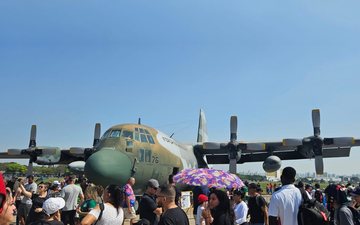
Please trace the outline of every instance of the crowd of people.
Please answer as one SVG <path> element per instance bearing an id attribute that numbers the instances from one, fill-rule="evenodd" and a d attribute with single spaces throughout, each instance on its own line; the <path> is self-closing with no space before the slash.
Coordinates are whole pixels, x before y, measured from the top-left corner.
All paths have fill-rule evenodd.
<path id="1" fill-rule="evenodd" d="M 36 183 L 33 176 L 29 175 L 26 179 L 19 179 L 14 182 L 12 189 L 5 186 L 2 175 L 0 175 L 0 225 L 6 225 L 11 223 L 16 215 L 16 225 L 108 225 L 123 224 L 127 218 L 131 225 L 190 225 L 188 216 L 179 204 L 180 192 L 176 187 L 170 175 L 167 184 L 162 185 L 155 179 L 150 179 L 146 184 L 146 190 L 139 202 L 137 212 L 135 208 L 136 199 L 133 189 L 135 178 L 130 177 L 125 185 L 114 184 L 104 187 L 80 181 L 80 185 L 75 184 L 76 179 L 73 175 L 65 177 L 64 182 L 55 181 L 51 183 L 40 182 Z M 295 183 L 296 171 L 293 167 L 285 167 L 281 176 L 281 185 L 272 191 L 271 200 L 267 201 L 262 194 L 262 188 L 257 183 L 250 183 L 240 189 L 230 190 L 202 187 L 195 187 L 193 191 L 194 203 L 194 216 L 196 225 L 300 225 L 298 214 L 300 206 L 306 201 L 313 199 L 322 204 L 329 212 L 328 224 L 339 225 L 357 225 L 354 213 L 359 213 L 360 205 L 360 186 L 354 187 L 350 185 L 331 184 L 323 191 L 317 183 L 314 187 L 299 182 Z"/>

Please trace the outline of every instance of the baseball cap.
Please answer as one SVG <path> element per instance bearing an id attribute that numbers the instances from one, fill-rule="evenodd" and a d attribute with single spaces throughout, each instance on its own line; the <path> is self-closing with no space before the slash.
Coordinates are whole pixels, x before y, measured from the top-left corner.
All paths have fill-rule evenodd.
<path id="1" fill-rule="evenodd" d="M 1 197 L 0 206 L 0 213 L 2 210 L 3 205 L 6 200 L 6 189 L 2 174 L 0 172 L 0 193 Z"/>
<path id="2" fill-rule="evenodd" d="M 358 186 L 349 194 L 352 196 L 360 196 L 360 186 Z"/>
<path id="3" fill-rule="evenodd" d="M 155 188 L 159 188 L 159 182 L 155 179 L 150 179 L 147 184 L 148 187 Z"/>
<path id="4" fill-rule="evenodd" d="M 44 211 L 47 215 L 51 215 L 55 213 L 59 210 L 63 208 L 65 206 L 65 202 L 63 198 L 59 197 L 54 197 L 56 198 L 50 198 L 48 199 L 44 202 L 42 207 Z"/>
<path id="5" fill-rule="evenodd" d="M 200 194 L 198 197 L 198 201 L 200 204 L 206 201 L 208 201 L 208 197 L 204 194 Z"/>

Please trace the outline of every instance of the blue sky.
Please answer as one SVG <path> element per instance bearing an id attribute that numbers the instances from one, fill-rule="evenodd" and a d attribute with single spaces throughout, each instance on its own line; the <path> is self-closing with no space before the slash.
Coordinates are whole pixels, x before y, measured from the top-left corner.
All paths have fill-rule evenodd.
<path id="1" fill-rule="evenodd" d="M 174 139 L 188 143 L 195 143 L 199 108 L 203 108 L 206 112 L 210 140 L 224 141 L 229 139 L 229 119 L 231 115 L 238 115 L 238 139 L 245 141 L 276 141 L 286 137 L 302 137 L 312 135 L 311 108 L 320 108 L 322 137 L 351 136 L 360 137 L 359 77 L 360 65 L 360 27 L 359 2 L 289 1 L 149 1 L 20 1 L 0 1 L 0 75 L 1 79 L 0 98 L 0 149 L 27 147 L 31 124 L 38 124 L 38 145 L 63 146 L 91 146 L 94 123 L 101 122 L 104 129 L 116 124 L 134 122 L 141 116 L 143 123 L 169 134 L 175 132 Z M 325 160 L 325 171 L 343 174 L 360 173 L 354 169 L 360 155 L 360 148 L 353 148 L 350 158 Z M 293 165 L 301 172 L 314 172 L 314 162 L 310 160 L 282 162 L 285 165 Z M 262 171 L 259 162 L 238 166 L 239 171 Z"/>

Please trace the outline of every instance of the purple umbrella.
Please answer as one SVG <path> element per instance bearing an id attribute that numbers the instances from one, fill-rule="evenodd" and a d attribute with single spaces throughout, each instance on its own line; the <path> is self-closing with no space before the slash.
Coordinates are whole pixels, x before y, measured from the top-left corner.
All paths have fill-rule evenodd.
<path id="1" fill-rule="evenodd" d="M 210 188 L 212 187 L 219 188 L 225 188 L 229 189 L 236 188 L 240 188 L 244 186 L 244 184 L 238 176 L 221 170 L 212 169 L 204 168 L 196 168 L 192 169 L 185 169 L 180 172 L 174 176 L 174 182 L 184 184 L 195 186 L 206 186 Z"/>

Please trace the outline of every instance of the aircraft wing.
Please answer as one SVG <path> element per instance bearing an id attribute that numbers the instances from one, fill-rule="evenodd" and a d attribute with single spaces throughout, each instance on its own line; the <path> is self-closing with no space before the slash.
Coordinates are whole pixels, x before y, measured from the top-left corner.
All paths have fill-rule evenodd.
<path id="1" fill-rule="evenodd" d="M 315 158 L 315 156 L 313 143 L 309 140 L 309 142 L 300 141 L 295 144 L 290 143 L 288 144 L 284 141 L 280 142 L 276 142 L 232 143 L 221 143 L 207 142 L 194 146 L 195 150 L 207 158 L 207 163 L 212 164 L 225 164 L 229 163 L 229 155 L 233 152 L 238 153 L 238 158 L 237 163 L 254 162 L 259 162 L 263 161 L 268 157 L 272 155 L 278 156 L 282 160 L 290 160 Z M 349 157 L 351 147 L 360 146 L 360 139 L 349 139 L 349 143 L 338 143 L 330 142 L 330 139 L 336 139 L 334 138 L 324 138 L 322 146 L 322 155 L 324 158 L 339 157 Z"/>
<path id="2" fill-rule="evenodd" d="M 323 174 L 323 158 L 344 157 L 349 157 L 351 147 L 360 146 L 360 139 L 356 139 L 348 137 L 330 138 L 322 138 L 313 136 L 301 139 L 285 139 L 280 142 L 254 142 L 242 143 L 234 142 L 224 143 L 206 142 L 194 146 L 194 152 L 198 160 L 199 167 L 203 167 L 209 164 L 229 164 L 233 169 L 236 164 L 240 164 L 248 162 L 264 162 L 264 169 L 269 167 L 268 171 L 277 170 L 281 165 L 281 160 L 289 160 L 308 159 L 315 158 L 315 166 L 318 174 Z M 276 161 L 268 161 L 268 159 L 275 156 L 278 157 Z M 270 165 L 274 163 L 278 165 Z"/>
<path id="3" fill-rule="evenodd" d="M 0 152 L 0 159 L 28 159 L 32 162 L 42 165 L 67 164 L 76 161 L 84 161 L 84 151 L 81 152 L 80 148 L 72 149 L 61 149 L 57 147 L 42 147 L 38 146 L 40 147 L 36 147 L 25 149 L 8 149 L 7 152 Z"/>
<path id="4" fill-rule="evenodd" d="M 94 133 L 93 147 L 90 148 L 72 147 L 68 149 L 61 149 L 57 147 L 36 146 L 36 133 L 37 128 L 35 124 L 31 126 L 29 147 L 25 149 L 9 149 L 5 152 L 0 153 L 0 158 L 7 159 L 29 159 L 29 164 L 34 163 L 32 162 L 42 165 L 67 164 L 77 161 L 85 161 L 86 155 L 93 151 L 100 139 L 101 127 L 100 123 L 96 123 Z"/>
<path id="5" fill-rule="evenodd" d="M 13 156 L 15 155 L 10 155 L 6 152 L 0 152 L 0 159 L 27 159 L 31 158 L 27 155 L 21 155 Z"/>
<path id="6" fill-rule="evenodd" d="M 272 155 L 278 156 L 282 160 L 292 160 L 303 159 L 314 158 L 314 156 L 307 157 L 302 153 L 296 150 L 282 150 L 271 153 L 267 152 L 260 152 L 242 153 L 240 159 L 236 162 L 240 164 L 247 162 L 262 162 L 266 160 L 266 158 Z M 342 148 L 327 148 L 323 149 L 323 158 L 344 157 L 349 157 L 350 153 L 350 147 L 344 147 Z M 229 164 L 230 160 L 228 154 L 206 154 L 207 164 Z"/>

